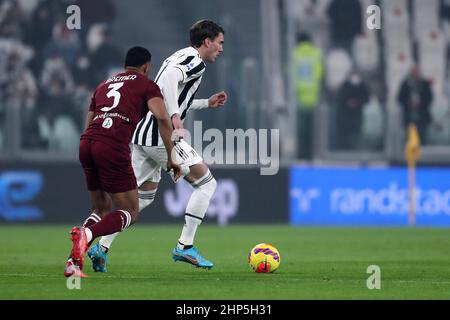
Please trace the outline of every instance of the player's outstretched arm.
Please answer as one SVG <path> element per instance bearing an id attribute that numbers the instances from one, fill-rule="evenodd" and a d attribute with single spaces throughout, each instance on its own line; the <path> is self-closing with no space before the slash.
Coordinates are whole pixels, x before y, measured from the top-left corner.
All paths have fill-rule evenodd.
<path id="1" fill-rule="evenodd" d="M 211 108 L 216 108 L 224 106 L 227 101 L 227 94 L 223 91 L 222 91 L 212 95 L 208 100 L 208 107 Z"/>
<path id="2" fill-rule="evenodd" d="M 167 112 L 163 99 L 159 97 L 151 98 L 147 103 L 149 109 L 153 114 L 158 122 L 158 127 L 167 152 L 168 158 L 168 163 L 167 170 L 173 169 L 174 171 L 175 181 L 181 176 L 181 168 L 173 162 L 171 155 L 172 155 L 173 143 L 171 139 L 173 129 L 171 120 Z"/>
<path id="3" fill-rule="evenodd" d="M 192 103 L 191 108 L 193 110 L 197 110 L 209 108 L 216 108 L 224 106 L 224 105 L 227 101 L 227 94 L 223 91 L 216 93 L 209 98 L 207 99 L 194 99 Z"/>

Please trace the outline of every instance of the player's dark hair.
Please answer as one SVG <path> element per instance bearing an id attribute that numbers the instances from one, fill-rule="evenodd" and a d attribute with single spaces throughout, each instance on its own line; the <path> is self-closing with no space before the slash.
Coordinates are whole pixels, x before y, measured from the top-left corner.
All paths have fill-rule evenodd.
<path id="1" fill-rule="evenodd" d="M 151 61 L 151 53 L 146 49 L 142 47 L 136 46 L 129 49 L 126 55 L 125 62 L 125 68 L 128 67 L 139 67 L 145 64 L 146 63 Z"/>
<path id="2" fill-rule="evenodd" d="M 190 30 L 190 41 L 192 46 L 197 48 L 201 46 L 204 40 L 208 38 L 214 40 L 220 33 L 225 34 L 225 33 L 222 27 L 214 22 L 209 20 L 200 20 L 193 24 Z"/>

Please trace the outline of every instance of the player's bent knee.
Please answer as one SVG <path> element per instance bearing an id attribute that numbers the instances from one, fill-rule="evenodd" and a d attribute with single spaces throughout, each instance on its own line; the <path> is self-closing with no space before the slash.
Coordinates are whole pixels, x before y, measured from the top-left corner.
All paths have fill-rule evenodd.
<path id="1" fill-rule="evenodd" d="M 187 205 L 186 210 L 186 219 L 189 219 L 189 215 L 194 217 L 201 222 L 205 215 L 211 199 L 216 189 L 217 183 L 213 176 L 209 173 L 203 177 L 192 184 L 194 190 Z"/>
<path id="2" fill-rule="evenodd" d="M 197 184 L 193 183 L 192 185 L 195 189 L 199 191 L 204 195 L 210 200 L 214 194 L 215 191 L 217 186 L 217 182 L 210 172 L 208 172 L 208 174 L 205 179 L 204 179 Z"/>
<path id="3" fill-rule="evenodd" d="M 147 207 L 153 202 L 156 195 L 157 188 L 153 190 L 150 190 L 146 191 L 140 190 L 138 191 L 139 203 L 139 209 L 138 211 L 140 212 Z"/>
<path id="4" fill-rule="evenodd" d="M 213 198 L 211 197 L 213 196 L 217 186 L 217 182 L 213 176 L 212 179 L 212 180 L 208 182 L 204 185 L 200 187 L 201 190 L 207 194 L 209 198 Z"/>
<path id="5" fill-rule="evenodd" d="M 153 200 L 143 199 L 139 198 L 139 212 L 140 212 L 151 204 L 154 200 L 152 199 Z"/>

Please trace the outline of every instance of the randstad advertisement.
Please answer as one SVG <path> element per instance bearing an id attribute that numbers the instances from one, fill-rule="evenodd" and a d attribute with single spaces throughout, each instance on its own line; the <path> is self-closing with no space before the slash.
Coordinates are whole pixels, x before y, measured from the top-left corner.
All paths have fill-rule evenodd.
<path id="1" fill-rule="evenodd" d="M 386 225 L 399 226 L 408 225 L 408 216 L 410 208 L 409 195 L 408 172 L 406 168 L 317 168 L 295 167 L 290 169 L 290 224 L 313 225 L 321 224 L 328 225 Z M 415 198 L 414 203 L 416 218 L 416 226 L 450 226 L 450 168 L 421 168 L 416 170 L 416 181 L 414 190 Z"/>

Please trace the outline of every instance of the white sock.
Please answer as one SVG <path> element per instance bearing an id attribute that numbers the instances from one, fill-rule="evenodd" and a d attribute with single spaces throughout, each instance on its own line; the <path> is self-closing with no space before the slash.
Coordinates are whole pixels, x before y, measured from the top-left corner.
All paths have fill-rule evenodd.
<path id="1" fill-rule="evenodd" d="M 157 190 L 158 189 L 155 189 L 147 191 L 139 190 L 138 189 L 139 205 L 139 212 L 140 212 L 145 208 L 151 204 L 154 200 Z"/>
<path id="2" fill-rule="evenodd" d="M 178 247 L 180 248 L 184 245 L 193 245 L 196 232 L 198 227 L 201 223 L 205 215 L 211 199 L 214 193 L 216 186 L 216 181 L 208 169 L 208 172 L 201 178 L 191 184 L 194 188 L 194 191 L 191 196 L 186 209 L 185 222 L 179 241 Z"/>
<path id="3" fill-rule="evenodd" d="M 89 242 L 91 241 L 93 236 L 91 230 L 89 228 L 85 228 L 85 232 L 87 239 L 88 243 Z"/>
<path id="4" fill-rule="evenodd" d="M 193 217 L 186 214 L 185 217 L 185 223 L 182 230 L 181 236 L 180 236 L 178 245 L 177 245 L 179 249 L 183 249 L 185 244 L 186 245 L 193 245 L 194 240 L 197 228 L 201 223 L 203 221 Z"/>
<path id="5" fill-rule="evenodd" d="M 100 245 L 109 249 L 111 245 L 114 240 L 119 234 L 121 232 L 117 232 L 109 235 L 103 236 L 102 236 L 99 242 Z"/>

